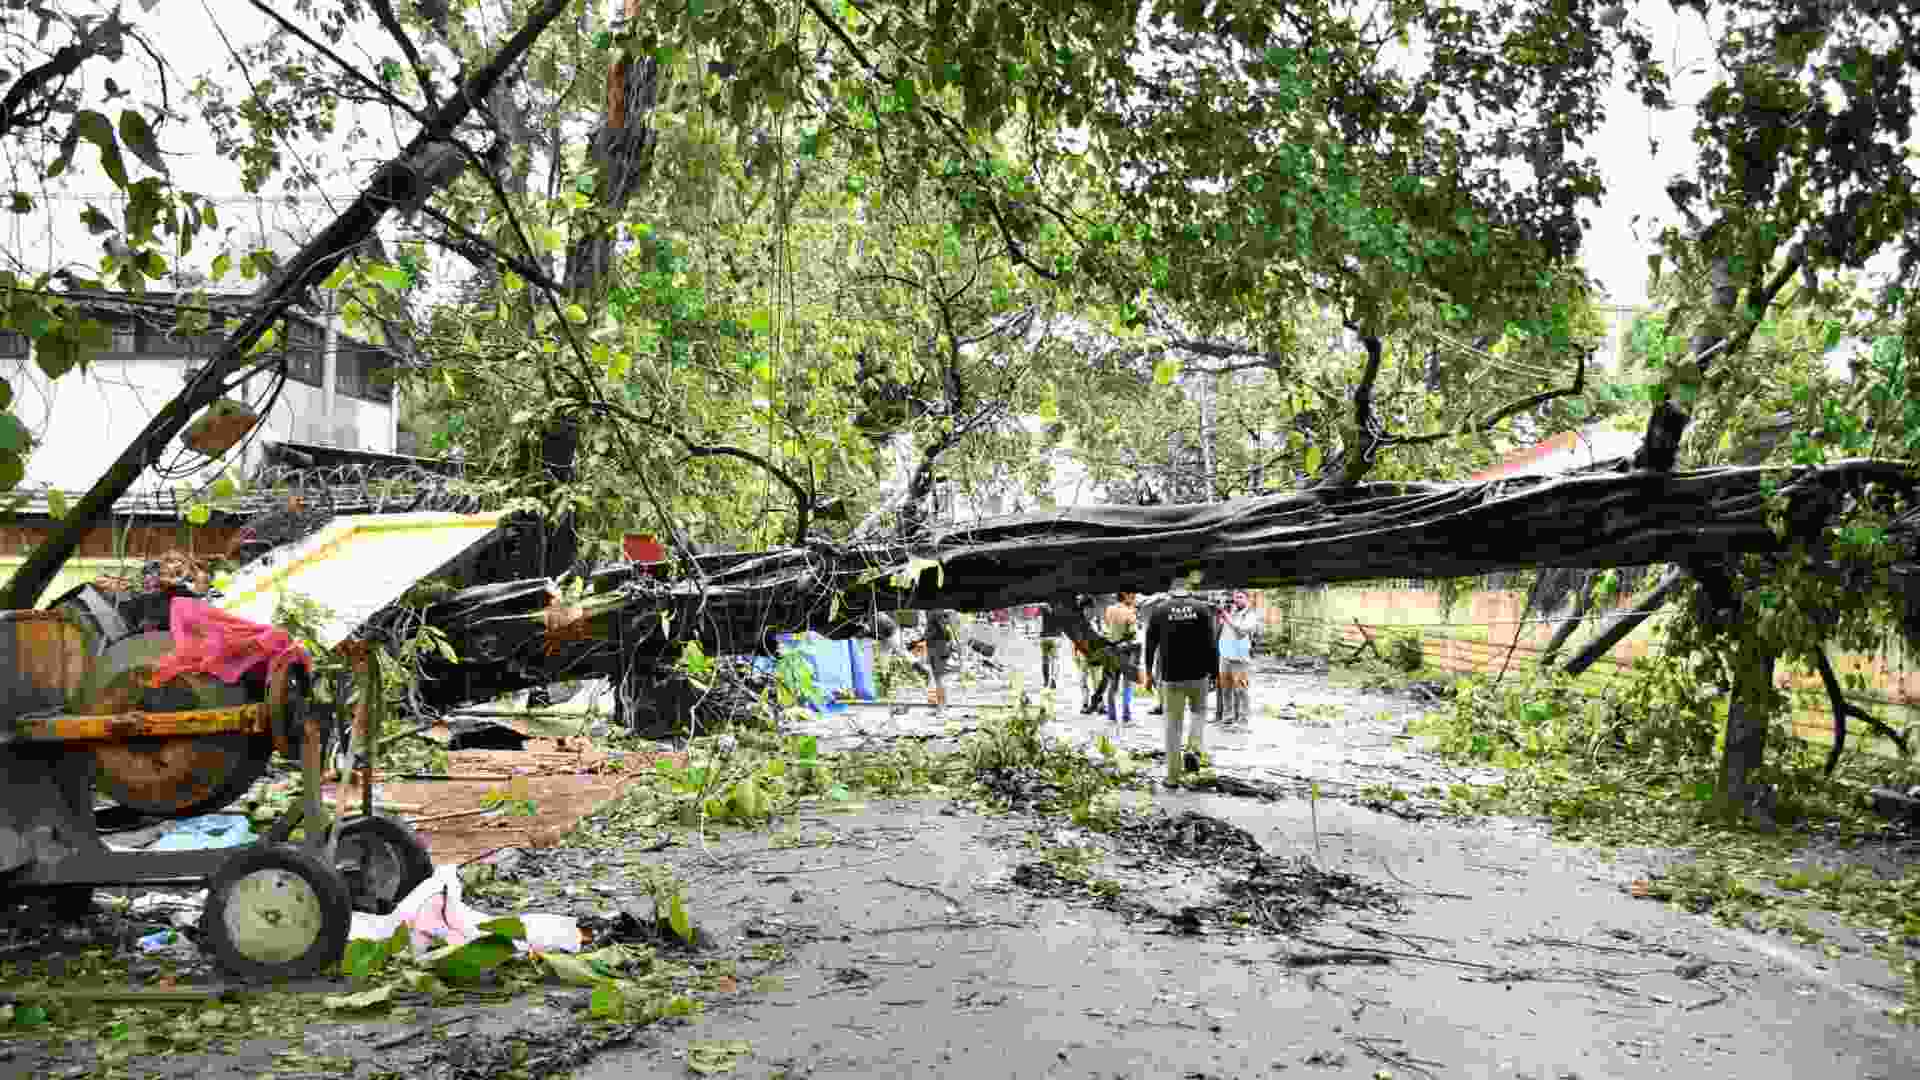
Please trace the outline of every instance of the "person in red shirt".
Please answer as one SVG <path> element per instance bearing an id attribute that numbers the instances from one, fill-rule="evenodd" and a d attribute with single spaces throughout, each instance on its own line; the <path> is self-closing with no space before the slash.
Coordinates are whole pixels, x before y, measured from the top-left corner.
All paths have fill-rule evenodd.
<path id="1" fill-rule="evenodd" d="M 1219 670 L 1216 609 L 1192 593 L 1189 583 L 1184 581 L 1175 587 L 1174 595 L 1153 611 L 1146 632 L 1145 669 L 1159 673 L 1166 720 L 1167 783 L 1178 784 L 1184 772 L 1197 771 L 1203 747 L 1208 694 Z"/>

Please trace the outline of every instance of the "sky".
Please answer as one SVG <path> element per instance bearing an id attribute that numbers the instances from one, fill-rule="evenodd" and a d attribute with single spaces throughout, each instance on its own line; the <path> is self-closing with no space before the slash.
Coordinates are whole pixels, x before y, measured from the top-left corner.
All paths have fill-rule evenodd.
<path id="1" fill-rule="evenodd" d="M 1603 286 L 1608 302 L 1638 306 L 1645 302 L 1654 221 L 1670 210 L 1664 188 L 1667 178 L 1692 166 L 1691 112 L 1683 107 L 1661 115 L 1644 108 L 1620 81 L 1608 93 L 1606 121 L 1587 149 L 1600 160 L 1608 188 L 1606 198 L 1588 214 L 1592 224 L 1582 250 L 1590 275 Z M 243 0 L 131 0 L 125 10 L 186 81 L 204 72 L 228 79 L 229 60 L 221 31 L 238 47 L 276 28 Z M 222 199 L 222 224 L 245 231 L 272 231 L 276 225 L 321 222 L 332 215 L 326 200 L 310 200 L 296 207 L 275 206 L 271 200 L 243 197 L 236 164 L 218 157 L 207 133 L 188 122 L 166 126 L 158 133 L 178 185 Z M 1700 17 L 1676 15 L 1663 1 L 1633 3 L 1631 16 L 1649 28 L 1675 77 L 1673 100 L 1684 103 L 1698 97 L 1705 80 L 1685 71 L 1712 58 Z M 18 250 L 52 247 L 71 260 L 75 252 L 98 248 L 73 219 L 83 204 L 70 198 L 56 202 L 60 221 L 14 219 L 0 234 Z M 342 176 L 328 182 L 336 206 L 354 195 L 352 181 Z M 110 186 L 96 173 L 83 169 L 88 195 Z M 140 67 L 129 60 L 115 73 L 123 82 L 139 77 Z M 177 102 L 189 109 L 177 80 L 173 87 Z M 1650 136 L 1660 141 L 1657 155 L 1649 149 Z M 81 162 L 90 165 L 91 151 L 82 150 Z"/>

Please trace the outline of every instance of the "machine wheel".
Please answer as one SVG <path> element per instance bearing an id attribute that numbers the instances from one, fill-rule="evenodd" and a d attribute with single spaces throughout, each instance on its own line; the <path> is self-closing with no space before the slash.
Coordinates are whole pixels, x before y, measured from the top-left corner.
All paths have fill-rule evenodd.
<path id="1" fill-rule="evenodd" d="M 339 873 L 303 850 L 285 845 L 262 845 L 245 849 L 226 861 L 208 883 L 208 898 L 201 921 L 202 944 L 220 968 L 238 976 L 297 977 L 321 973 L 342 961 L 351 927 L 351 906 L 347 884 Z"/>
<path id="2" fill-rule="evenodd" d="M 413 889 L 435 873 L 432 859 L 411 828 L 399 821 L 378 816 L 352 818 L 342 823 L 334 862 L 347 884 L 353 910 L 379 915 L 390 914 Z"/>

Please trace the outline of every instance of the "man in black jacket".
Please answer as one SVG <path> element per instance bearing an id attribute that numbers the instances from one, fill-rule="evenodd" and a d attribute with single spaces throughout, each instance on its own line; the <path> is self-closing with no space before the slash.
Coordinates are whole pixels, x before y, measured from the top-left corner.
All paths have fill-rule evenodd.
<path id="1" fill-rule="evenodd" d="M 1198 769 L 1198 754 L 1204 751 L 1204 733 L 1208 693 L 1219 668 L 1215 609 L 1193 594 L 1185 582 L 1177 586 L 1174 595 L 1154 610 L 1146 631 L 1145 662 L 1147 670 L 1157 672 L 1166 719 L 1167 783 L 1178 783 L 1183 772 Z M 1184 723 L 1188 714 L 1192 717 L 1190 724 Z"/>

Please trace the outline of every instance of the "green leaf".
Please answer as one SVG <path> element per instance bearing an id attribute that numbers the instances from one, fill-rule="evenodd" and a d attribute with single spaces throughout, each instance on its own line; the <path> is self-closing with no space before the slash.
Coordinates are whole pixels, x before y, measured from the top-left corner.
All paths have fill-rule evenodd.
<path id="1" fill-rule="evenodd" d="M 99 149 L 102 168 L 118 188 L 125 189 L 129 186 L 123 158 L 111 123 L 106 116 L 94 110 L 83 110 L 75 115 L 71 128 L 72 136 L 89 141 Z"/>
<path id="2" fill-rule="evenodd" d="M 762 308 L 754 311 L 748 318 L 747 323 L 749 330 L 755 333 L 766 334 L 770 332 L 771 322 L 771 316 L 768 309 Z"/>
<path id="3" fill-rule="evenodd" d="M 321 284 L 321 288 L 329 290 L 338 289 L 351 273 L 352 265 L 348 262 L 342 260 Z"/>
<path id="4" fill-rule="evenodd" d="M 598 987 L 607 981 L 605 976 L 596 970 L 588 961 L 577 955 L 547 952 L 541 954 L 540 960 L 562 981 L 579 986 Z"/>
<path id="5" fill-rule="evenodd" d="M 10 209 L 14 214 L 27 214 L 33 211 L 35 204 L 32 196 L 28 193 L 20 191 L 14 191 L 11 195 Z"/>
<path id="6" fill-rule="evenodd" d="M 623 1015 L 625 1004 L 624 997 L 618 985 L 612 982 L 602 981 L 592 991 L 589 1001 L 589 1016 L 595 1019 L 603 1019 L 616 1018 Z"/>
<path id="7" fill-rule="evenodd" d="M 223 279 L 231 270 L 232 261 L 229 254 L 223 252 L 215 257 L 211 266 L 211 277 L 213 281 L 217 282 Z"/>
<path id="8" fill-rule="evenodd" d="M 0 413 L 0 453 L 21 453 L 27 450 L 32 442 L 31 434 L 22 422 L 12 413 Z"/>
<path id="9" fill-rule="evenodd" d="M 277 343 L 278 337 L 277 328 L 268 327 L 248 351 L 248 355 L 253 355 L 272 350 Z"/>
<path id="10" fill-rule="evenodd" d="M 25 462 L 23 456 L 16 454 L 0 453 L 0 491 L 13 491 L 25 479 Z"/>
<path id="11" fill-rule="evenodd" d="M 591 174 L 582 174 L 575 180 L 575 190 L 581 195 L 593 195 L 595 188 L 595 177 Z"/>
<path id="12" fill-rule="evenodd" d="M 510 959 L 516 952 L 513 942 L 505 937 L 489 935 L 462 945 L 447 947 L 429 954 L 427 958 L 436 973 L 453 980 L 473 980 Z"/>
<path id="13" fill-rule="evenodd" d="M 527 933 L 522 920 L 517 917 L 507 916 L 494 919 L 478 924 L 477 929 L 484 933 L 496 935 L 517 941 L 526 939 Z"/>
<path id="14" fill-rule="evenodd" d="M 669 906 L 668 921 L 670 927 L 676 935 L 689 945 L 694 942 L 693 929 L 680 897 L 676 894 L 672 898 Z"/>
<path id="15" fill-rule="evenodd" d="M 1318 475 L 1323 456 L 1322 448 L 1318 444 L 1308 447 L 1303 464 L 1303 471 L 1310 476 Z"/>
<path id="16" fill-rule="evenodd" d="M 730 1040 L 704 1040 L 691 1042 L 687 1047 L 686 1056 L 687 1066 L 691 1071 L 704 1075 L 713 1075 L 732 1071 L 738 1058 L 751 1052 L 751 1044 L 745 1040 L 734 1039 Z"/>
<path id="17" fill-rule="evenodd" d="M 385 266 L 368 267 L 367 274 L 379 285 L 391 293 L 399 293 L 405 290 L 411 282 L 410 276 L 402 269 Z"/>
<path id="18" fill-rule="evenodd" d="M 189 525 L 198 527 L 206 525 L 210 519 L 211 509 L 205 503 L 192 505 L 185 514 L 185 519 Z"/>
<path id="19" fill-rule="evenodd" d="M 64 492 L 56 488 L 49 488 L 47 492 L 48 510 L 50 516 L 57 520 L 62 519 L 66 516 L 70 507 L 68 499 Z"/>
<path id="20" fill-rule="evenodd" d="M 390 1004 L 394 989 L 390 983 L 357 993 L 325 996 L 322 1002 L 325 1007 L 333 1011 L 363 1011 L 377 1008 Z"/>
<path id="21" fill-rule="evenodd" d="M 128 109 L 122 112 L 119 119 L 119 133 L 121 142 L 147 167 L 157 173 L 167 175 L 168 169 L 146 119 L 139 111 Z"/>
<path id="22" fill-rule="evenodd" d="M 584 325 L 588 320 L 588 313 L 582 305 L 576 303 L 567 305 L 563 313 L 568 322 L 575 325 Z"/>
<path id="23" fill-rule="evenodd" d="M 1164 357 L 1154 364 L 1152 375 L 1155 383 L 1162 386 L 1170 385 L 1179 374 L 1181 367 L 1180 361 L 1173 357 Z"/>

